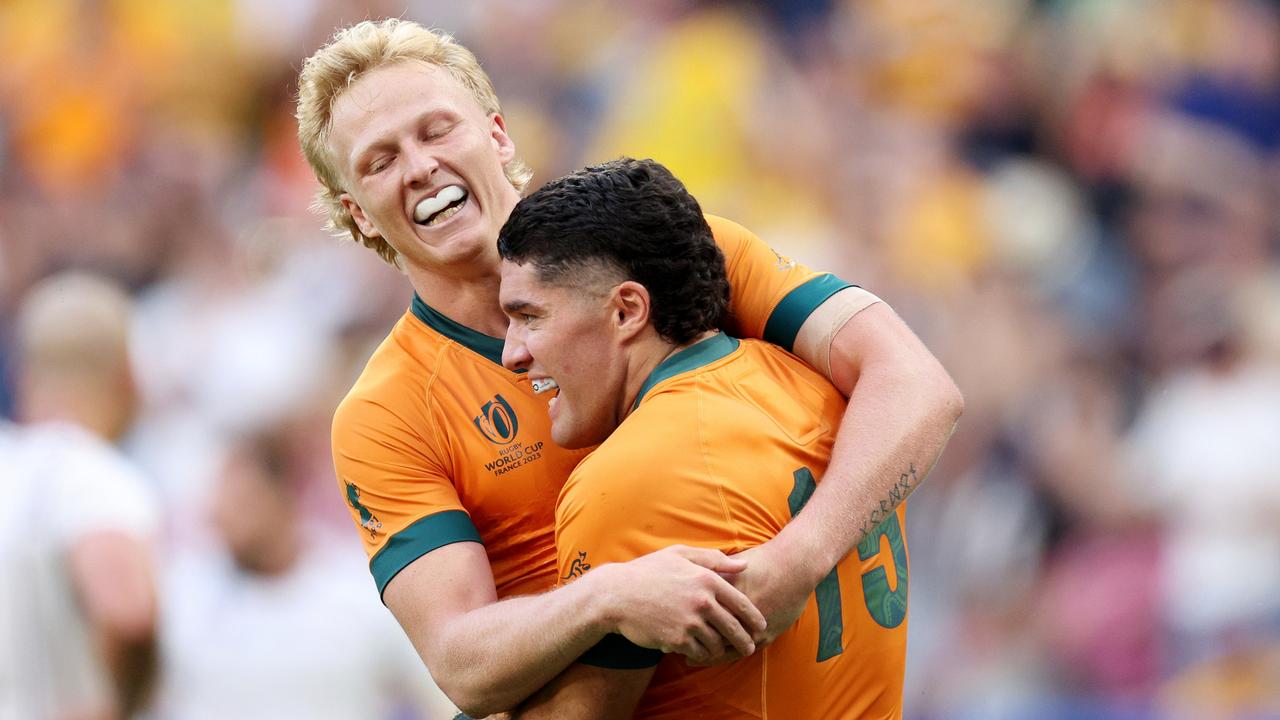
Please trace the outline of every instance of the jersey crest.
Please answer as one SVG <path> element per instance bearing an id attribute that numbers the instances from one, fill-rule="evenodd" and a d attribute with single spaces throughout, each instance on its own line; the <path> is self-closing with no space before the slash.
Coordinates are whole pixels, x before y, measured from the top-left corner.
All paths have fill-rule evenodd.
<path id="1" fill-rule="evenodd" d="M 365 507 L 360 499 L 360 494 L 358 489 L 353 483 L 346 483 L 346 494 L 347 500 L 351 507 L 358 512 L 360 519 L 360 526 L 370 532 L 371 537 L 375 535 L 382 527 L 382 522 Z"/>
<path id="2" fill-rule="evenodd" d="M 496 394 L 494 399 L 485 403 L 481 408 L 480 414 L 472 418 L 474 426 L 492 443 L 503 445 L 511 443 L 515 438 L 518 432 L 518 418 L 510 405 L 501 394 Z"/>
<path id="3" fill-rule="evenodd" d="M 587 551 L 579 551 L 577 557 L 573 559 L 567 573 L 562 579 L 568 581 L 582 575 L 587 571 L 591 569 L 591 565 L 586 562 Z"/>

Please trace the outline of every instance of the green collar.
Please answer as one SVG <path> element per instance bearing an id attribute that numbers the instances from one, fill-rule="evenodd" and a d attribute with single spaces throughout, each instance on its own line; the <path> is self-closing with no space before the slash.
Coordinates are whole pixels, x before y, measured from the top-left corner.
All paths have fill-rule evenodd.
<path id="1" fill-rule="evenodd" d="M 501 366 L 504 340 L 487 335 L 465 326 L 445 316 L 428 305 L 415 292 L 411 306 L 411 312 L 425 324 L 440 333 Z"/>
<path id="2" fill-rule="evenodd" d="M 632 407 L 633 411 L 638 407 L 644 397 L 655 385 L 674 376 L 694 370 L 716 361 L 728 355 L 739 347 L 739 340 L 720 331 L 715 335 L 683 349 L 667 358 L 654 369 L 643 384 Z"/>

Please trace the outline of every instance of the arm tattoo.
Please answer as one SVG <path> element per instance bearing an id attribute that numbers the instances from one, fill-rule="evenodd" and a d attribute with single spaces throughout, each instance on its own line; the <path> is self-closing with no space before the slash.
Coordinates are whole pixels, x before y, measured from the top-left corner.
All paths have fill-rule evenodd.
<path id="1" fill-rule="evenodd" d="M 890 490 L 887 498 L 882 498 L 879 502 L 879 507 L 872 510 L 868 519 L 863 521 L 859 528 L 859 536 L 856 541 L 860 542 L 897 508 L 901 503 L 919 483 L 916 469 L 911 462 L 906 471 L 901 473 L 898 479 Z"/>

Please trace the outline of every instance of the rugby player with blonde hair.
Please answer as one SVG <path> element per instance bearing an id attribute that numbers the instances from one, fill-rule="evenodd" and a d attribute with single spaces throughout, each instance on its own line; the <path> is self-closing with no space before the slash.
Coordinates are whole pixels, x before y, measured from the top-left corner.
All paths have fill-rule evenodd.
<path id="1" fill-rule="evenodd" d="M 785 628 L 823 578 L 917 486 L 940 453 L 961 411 L 961 396 L 939 363 L 886 305 L 859 288 L 780 258 L 744 227 L 709 215 L 707 221 L 726 258 L 732 297 L 727 322 L 736 336 L 762 338 L 792 351 L 827 376 L 850 400 L 825 480 L 803 514 L 744 561 L 707 548 L 674 547 L 624 563 L 605 564 L 558 590 L 553 528 L 555 500 L 570 472 L 587 451 L 564 450 L 551 441 L 545 389 L 500 365 L 507 319 L 498 302 L 500 263 L 495 239 L 531 176 L 519 160 L 491 83 L 471 52 L 450 37 L 406 20 L 365 21 L 340 31 L 305 62 L 299 80 L 298 118 L 301 147 L 322 185 L 318 198 L 332 228 L 348 234 L 402 269 L 416 294 L 334 415 L 333 452 L 338 481 L 362 536 L 379 590 L 444 691 L 467 713 L 478 716 L 511 708 L 535 692 L 608 634 L 619 633 L 640 646 L 678 652 L 701 662 L 747 653 Z M 726 583 L 720 573 L 735 577 L 747 595 Z M 764 631 L 760 610 L 774 622 Z"/>

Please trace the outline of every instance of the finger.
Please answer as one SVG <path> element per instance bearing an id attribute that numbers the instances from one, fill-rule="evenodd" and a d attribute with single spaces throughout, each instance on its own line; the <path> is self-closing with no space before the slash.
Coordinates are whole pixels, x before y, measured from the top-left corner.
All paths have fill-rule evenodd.
<path id="1" fill-rule="evenodd" d="M 686 634 L 678 643 L 671 645 L 668 653 L 676 653 L 685 657 L 687 662 L 703 664 L 709 660 L 709 654 L 707 650 L 698 640 L 693 634 Z"/>
<path id="2" fill-rule="evenodd" d="M 732 614 L 738 624 L 753 638 L 761 638 L 767 629 L 767 620 L 761 612 L 750 600 L 745 594 L 727 582 L 722 581 L 716 584 L 716 600 L 718 604 Z"/>
<path id="3" fill-rule="evenodd" d="M 746 657 L 736 650 L 731 648 L 718 657 L 712 658 L 705 662 L 697 662 L 686 659 L 686 663 L 690 666 L 697 667 L 704 667 L 725 664 L 737 661 Z"/>
<path id="4" fill-rule="evenodd" d="M 691 629 L 691 634 L 706 654 L 696 660 L 706 663 L 711 662 L 725 653 L 726 649 L 725 641 L 718 630 L 713 625 L 703 622 Z"/>
<path id="5" fill-rule="evenodd" d="M 717 572 L 732 573 L 740 573 L 746 569 L 747 565 L 745 560 L 730 557 L 718 550 L 707 548 L 701 548 L 685 546 L 672 546 L 674 552 L 696 564 Z"/>
<path id="6" fill-rule="evenodd" d="M 707 622 L 715 631 L 723 649 L 726 642 L 736 651 L 744 655 L 749 655 L 755 651 L 754 635 L 745 628 L 739 619 L 726 609 L 720 606 L 713 606 L 705 612 Z"/>
<path id="7" fill-rule="evenodd" d="M 692 666 L 706 666 L 717 664 L 723 656 L 727 655 L 726 649 L 717 632 L 708 627 L 704 626 L 699 629 L 691 629 L 686 641 L 681 647 L 686 663 Z"/>

